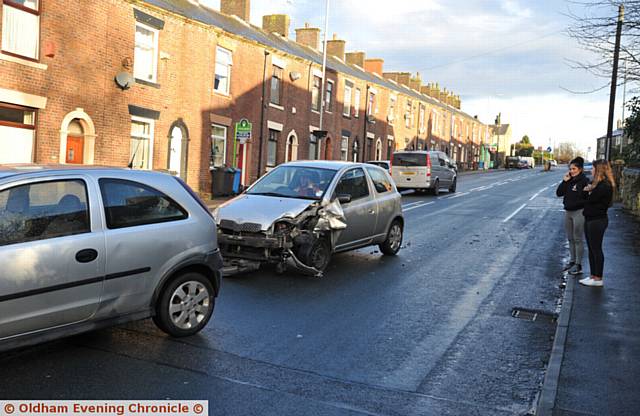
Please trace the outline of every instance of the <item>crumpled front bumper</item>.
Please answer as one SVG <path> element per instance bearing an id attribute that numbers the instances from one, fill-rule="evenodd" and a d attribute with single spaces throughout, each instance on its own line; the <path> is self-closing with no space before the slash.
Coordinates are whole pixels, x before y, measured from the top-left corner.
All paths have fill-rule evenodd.
<path id="1" fill-rule="evenodd" d="M 284 236 L 272 237 L 266 236 L 243 236 L 220 233 L 218 235 L 218 242 L 220 245 L 233 246 L 274 249 L 285 249 L 290 248 L 294 245 L 292 242 L 287 240 Z"/>

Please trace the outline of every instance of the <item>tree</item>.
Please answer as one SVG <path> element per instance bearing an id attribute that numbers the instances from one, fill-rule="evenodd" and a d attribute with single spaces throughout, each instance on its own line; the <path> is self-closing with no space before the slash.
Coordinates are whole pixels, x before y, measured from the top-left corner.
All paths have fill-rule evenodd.
<path id="1" fill-rule="evenodd" d="M 622 157 L 628 165 L 636 166 L 640 165 L 640 97 L 633 97 L 627 106 L 632 114 L 625 120 L 624 133 L 629 142 L 627 146 L 623 150 Z"/>
<path id="2" fill-rule="evenodd" d="M 516 156 L 529 157 L 533 155 L 534 148 L 530 141 L 529 135 L 524 135 L 519 143 L 516 143 L 515 148 L 515 152 Z"/>
<path id="3" fill-rule="evenodd" d="M 581 152 L 577 150 L 575 144 L 567 142 L 558 143 L 555 153 L 554 153 L 557 159 L 558 163 L 568 163 L 574 158 L 578 156 L 583 156 Z"/>
<path id="4" fill-rule="evenodd" d="M 594 56 L 593 60 L 581 62 L 574 62 L 575 66 L 607 79 L 611 78 L 611 72 L 615 42 L 615 36 L 618 17 L 618 7 L 621 1 L 609 0 L 575 0 L 571 3 L 582 9 L 579 14 L 569 11 L 569 16 L 573 22 L 568 31 L 569 35 L 587 50 L 593 52 Z M 629 0 L 624 2 L 625 12 L 623 30 L 623 40 L 620 51 L 620 61 L 626 61 L 627 69 L 627 80 L 631 82 L 640 81 L 640 0 Z"/>

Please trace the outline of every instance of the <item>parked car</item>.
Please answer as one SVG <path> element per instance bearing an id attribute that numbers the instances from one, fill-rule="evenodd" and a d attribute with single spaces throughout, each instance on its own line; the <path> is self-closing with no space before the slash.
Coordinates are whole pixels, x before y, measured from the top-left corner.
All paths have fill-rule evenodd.
<path id="1" fill-rule="evenodd" d="M 430 190 L 433 194 L 438 195 L 441 189 L 447 189 L 451 192 L 455 192 L 457 187 L 457 170 L 454 164 L 444 152 L 436 151 L 402 151 L 394 153 L 391 162 L 392 176 L 398 188 L 401 189 Z"/>
<path id="2" fill-rule="evenodd" d="M 592 173 L 593 166 L 592 162 L 585 162 L 583 167 L 583 171 L 585 175 L 591 175 Z"/>
<path id="3" fill-rule="evenodd" d="M 550 165 L 553 167 L 557 167 L 558 165 L 557 161 L 552 159 L 552 160 L 549 161 Z"/>
<path id="4" fill-rule="evenodd" d="M 0 350 L 18 347 L 119 323 L 151 317 L 160 329 L 175 337 L 190 336 L 201 330 L 211 318 L 219 288 L 222 259 L 216 241 L 216 223 L 205 205 L 184 182 L 172 176 L 156 172 L 110 168 L 21 166 L 0 166 L 0 321 Z"/>
<path id="5" fill-rule="evenodd" d="M 384 255 L 395 255 L 401 248 L 404 223 L 401 205 L 401 197 L 388 173 L 380 167 L 359 163 L 322 161 L 299 161 L 280 165 L 261 178 L 241 195 L 221 205 L 214 213 L 218 226 L 218 239 L 225 263 L 225 274 L 255 270 L 266 264 L 274 264 L 280 273 L 289 268 L 320 277 L 330 261 L 331 254 L 377 244 Z"/>
<path id="6" fill-rule="evenodd" d="M 520 168 L 519 161 L 520 163 L 520 157 L 516 156 L 507 156 L 505 160 L 505 167 L 506 169 L 510 169 L 514 168 L 516 169 Z"/>
<path id="7" fill-rule="evenodd" d="M 529 166 L 529 162 L 523 159 L 520 159 L 518 162 L 518 169 L 527 169 L 531 166 Z"/>
<path id="8" fill-rule="evenodd" d="M 384 169 L 388 172 L 390 173 L 391 171 L 391 161 L 387 160 L 379 160 L 375 161 L 371 161 L 365 162 L 368 164 L 375 165 L 380 167 Z"/>

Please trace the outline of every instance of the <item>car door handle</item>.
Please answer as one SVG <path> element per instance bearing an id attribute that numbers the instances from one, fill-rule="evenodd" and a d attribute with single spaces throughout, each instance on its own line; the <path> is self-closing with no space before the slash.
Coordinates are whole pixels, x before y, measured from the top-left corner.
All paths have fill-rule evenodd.
<path id="1" fill-rule="evenodd" d="M 375 210 L 369 210 L 369 214 L 374 215 L 375 215 L 376 211 L 375 213 Z"/>
<path id="2" fill-rule="evenodd" d="M 75 257 L 77 262 L 82 263 L 88 263 L 93 261 L 98 257 L 98 253 L 96 250 L 92 249 L 84 249 L 77 252 Z"/>

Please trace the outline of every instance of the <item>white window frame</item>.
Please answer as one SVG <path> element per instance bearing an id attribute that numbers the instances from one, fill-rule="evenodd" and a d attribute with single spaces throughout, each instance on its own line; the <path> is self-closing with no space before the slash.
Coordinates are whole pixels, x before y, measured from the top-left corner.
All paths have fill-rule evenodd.
<path id="1" fill-rule="evenodd" d="M 311 81 L 311 111 L 318 113 L 322 105 L 322 92 L 323 84 L 322 77 L 314 74 Z M 316 87 L 316 79 L 320 80 L 320 84 Z M 314 101 L 314 92 L 317 88 L 317 94 Z"/>
<path id="2" fill-rule="evenodd" d="M 267 167 L 272 168 L 278 165 L 278 143 L 282 129 L 279 130 L 269 127 L 267 137 Z M 270 155 L 270 146 L 273 144 L 275 147 L 275 152 L 273 161 L 271 164 L 269 159 Z M 272 132 L 275 132 L 275 140 L 272 140 Z"/>
<path id="3" fill-rule="evenodd" d="M 347 85 L 350 83 L 347 81 L 345 81 L 344 91 L 343 106 L 343 116 L 347 117 L 351 116 L 350 112 L 351 112 L 352 105 L 353 91 L 353 86 Z M 347 91 L 349 91 L 348 95 Z"/>
<path id="4" fill-rule="evenodd" d="M 340 154 L 342 162 L 343 161 L 348 161 L 349 157 L 349 137 L 347 136 L 342 136 L 341 139 Z"/>
<path id="5" fill-rule="evenodd" d="M 0 6 L 2 6 L 2 26 L 0 50 L 19 58 L 25 58 L 32 61 L 38 62 L 40 55 L 40 27 L 41 5 L 42 0 L 37 0 L 35 9 L 27 6 L 22 6 L 25 8 L 32 11 L 30 12 L 14 6 L 13 4 L 7 3 L 0 1 Z M 7 21 L 9 14 L 4 8 L 13 8 L 12 12 L 25 13 L 35 16 L 37 33 L 35 41 L 35 48 L 34 55 L 25 55 L 14 50 L 10 50 L 7 44 L 11 38 L 5 30 L 10 27 Z M 21 27 L 15 35 L 18 36 L 26 29 Z"/>
<path id="6" fill-rule="evenodd" d="M 354 113 L 354 117 L 357 118 L 359 117 L 360 104 L 361 98 L 361 91 L 360 87 L 355 89 L 354 102 L 354 107 L 353 105 Z"/>
<path id="7" fill-rule="evenodd" d="M 232 75 L 233 59 L 233 52 L 230 50 L 220 46 L 216 46 L 216 56 L 214 66 L 214 81 L 213 90 L 217 93 L 225 95 L 230 95 L 231 79 Z M 228 63 L 226 63 L 227 72 L 226 75 L 227 79 L 226 88 L 223 90 L 216 88 L 215 83 L 215 79 L 218 74 L 218 66 L 223 64 L 218 60 L 223 55 L 229 55 Z"/>
<path id="8" fill-rule="evenodd" d="M 138 61 L 135 57 L 138 47 L 138 43 L 137 39 L 134 42 L 134 77 L 140 80 L 155 83 L 157 82 L 157 68 L 158 64 L 159 44 L 159 30 L 153 27 L 140 22 L 136 21 L 135 27 L 136 31 L 135 33 L 136 39 L 138 26 L 153 33 L 153 58 L 151 78 L 150 79 L 140 78 L 136 75 L 139 75 L 136 70 L 136 65 Z"/>
<path id="9" fill-rule="evenodd" d="M 393 125 L 395 120 L 395 115 L 397 103 L 397 97 L 393 96 L 390 96 L 389 102 L 389 106 L 388 117 L 389 124 Z"/>
<path id="10" fill-rule="evenodd" d="M 141 169 L 144 170 L 153 170 L 153 156 L 155 124 L 155 120 L 153 119 L 136 116 L 131 116 L 131 121 L 137 121 L 135 122 L 145 123 L 149 124 L 149 128 L 150 132 L 149 137 L 145 137 L 139 136 L 140 138 L 148 138 L 149 144 L 148 167 Z M 133 154 L 129 154 L 129 158 L 133 162 Z M 133 137 L 130 132 L 130 141 Z"/>
<path id="11" fill-rule="evenodd" d="M 214 138 L 222 139 L 224 145 L 222 151 L 222 164 L 218 165 L 215 164 L 215 160 L 212 162 L 214 167 L 223 167 L 226 163 L 227 142 L 228 138 L 228 126 L 223 125 L 215 123 L 211 123 L 210 126 L 211 130 L 210 134 L 211 142 L 211 151 L 213 156 L 213 150 Z M 222 128 L 224 131 L 224 136 L 214 136 L 213 131 L 213 127 Z"/>

